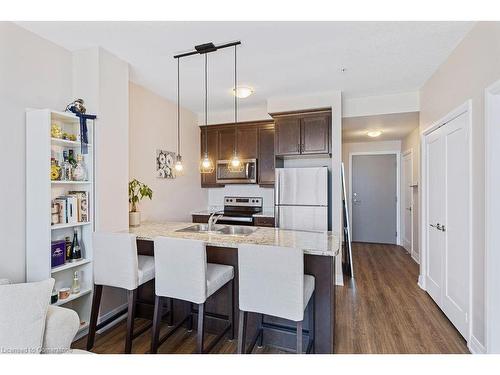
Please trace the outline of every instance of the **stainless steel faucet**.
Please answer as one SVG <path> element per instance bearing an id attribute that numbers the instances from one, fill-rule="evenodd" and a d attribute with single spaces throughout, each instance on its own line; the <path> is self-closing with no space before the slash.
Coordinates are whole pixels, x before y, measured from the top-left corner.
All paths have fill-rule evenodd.
<path id="1" fill-rule="evenodd" d="M 216 223 L 223 215 L 216 212 L 215 212 L 211 214 L 208 220 L 208 231 L 212 231 L 212 226 L 216 224 Z"/>

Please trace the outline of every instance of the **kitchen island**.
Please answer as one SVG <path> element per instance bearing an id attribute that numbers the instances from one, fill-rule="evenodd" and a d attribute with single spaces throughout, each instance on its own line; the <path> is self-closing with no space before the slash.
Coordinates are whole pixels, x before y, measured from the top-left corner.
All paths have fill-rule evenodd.
<path id="1" fill-rule="evenodd" d="M 278 246 L 303 249 L 304 253 L 304 263 L 305 273 L 315 276 L 315 321 L 315 353 L 333 353 L 334 348 L 335 258 L 339 251 L 339 236 L 330 232 L 320 232 L 287 230 L 276 228 L 252 227 L 256 231 L 245 235 L 237 235 L 218 233 L 211 233 L 192 231 L 182 231 L 194 225 L 192 223 L 172 222 L 145 222 L 138 227 L 130 228 L 129 232 L 137 235 L 138 253 L 142 255 L 154 255 L 153 239 L 157 236 L 198 240 L 205 242 L 207 247 L 207 258 L 208 262 L 231 265 L 235 268 L 235 307 L 236 323 L 238 319 L 238 264 L 237 249 L 239 244 L 253 244 L 265 246 Z M 286 320 L 265 316 L 270 328 L 265 331 L 264 344 L 286 349 L 291 349 L 295 348 L 294 323 Z M 138 298 L 139 302 L 137 308 L 138 315 L 150 319 L 152 315 L 152 307 L 154 303 L 154 280 L 140 287 Z M 207 311 L 217 314 L 227 314 L 229 308 L 226 293 L 220 293 L 207 301 Z M 188 303 L 181 301 L 174 301 L 174 320 L 178 321 L 183 319 L 191 307 Z M 217 332 L 223 329 L 223 321 L 208 318 L 206 327 L 207 331 Z M 250 314 L 248 321 L 249 336 L 257 328 L 259 320 L 256 314 Z M 272 329 L 272 324 L 277 324 L 291 328 L 289 333 Z M 304 330 L 308 330 L 308 315 L 310 311 L 306 310 L 304 320 Z"/>

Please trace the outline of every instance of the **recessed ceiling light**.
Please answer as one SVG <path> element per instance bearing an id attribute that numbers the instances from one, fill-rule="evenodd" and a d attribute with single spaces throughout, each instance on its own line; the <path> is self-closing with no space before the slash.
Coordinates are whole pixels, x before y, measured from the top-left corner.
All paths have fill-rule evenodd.
<path id="1" fill-rule="evenodd" d="M 253 88 L 252 88 L 248 86 L 238 86 L 235 90 L 233 87 L 233 95 L 234 95 L 239 98 L 246 98 L 253 94 L 254 92 Z"/>
<path id="2" fill-rule="evenodd" d="M 368 130 L 367 135 L 370 137 L 374 138 L 380 136 L 382 133 L 382 131 L 378 130 L 371 130 L 373 131 L 369 131 Z"/>

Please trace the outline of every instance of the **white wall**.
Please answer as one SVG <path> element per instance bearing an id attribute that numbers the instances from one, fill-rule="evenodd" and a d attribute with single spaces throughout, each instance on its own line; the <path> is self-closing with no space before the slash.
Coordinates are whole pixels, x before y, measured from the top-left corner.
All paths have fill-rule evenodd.
<path id="1" fill-rule="evenodd" d="M 0 112 L 2 116 L 0 123 L 0 168 L 1 172 L 0 194 L 2 198 L 0 218 L 0 277 L 6 277 L 15 282 L 23 282 L 25 278 L 25 178 L 25 108 L 50 108 L 62 110 L 72 100 L 71 83 L 71 53 L 64 49 L 10 22 L 0 22 Z"/>
<path id="2" fill-rule="evenodd" d="M 396 94 L 375 96 L 356 98 L 344 98 L 342 104 L 343 117 L 352 117 L 378 115 L 393 113 L 400 113 L 415 112 L 419 111 L 419 91 L 416 91 Z"/>
<path id="3" fill-rule="evenodd" d="M 257 121 L 262 120 L 271 119 L 271 117 L 267 111 L 267 104 L 265 101 L 257 105 L 251 107 L 247 107 L 241 104 L 243 99 L 240 99 L 238 109 L 238 122 L 251 121 Z M 209 111 L 208 116 L 208 124 L 215 124 L 230 123 L 234 122 L 234 109 L 229 110 L 221 111 Z M 204 113 L 200 113 L 197 115 L 198 119 L 198 124 L 201 125 L 205 123 Z"/>
<path id="4" fill-rule="evenodd" d="M 412 210 L 413 220 L 413 249 L 416 254 L 416 260 L 419 261 L 420 257 L 420 218 L 419 214 L 420 206 L 420 188 L 421 190 L 420 181 L 420 129 L 417 128 L 401 141 L 401 153 L 403 154 L 407 151 L 412 150 L 413 165 L 412 166 L 412 183 L 418 185 L 418 187 L 412 189 L 413 193 L 413 206 Z M 405 209 L 404 205 L 401 205 L 401 218 L 403 218 L 405 213 Z M 403 234 L 404 228 L 402 224 L 401 231 Z M 400 196 L 403 203 L 403 195 Z M 401 169 L 401 177 L 403 172 Z M 402 192 L 404 191 L 402 186 Z M 403 219 L 402 222 L 404 224 Z"/>
<path id="5" fill-rule="evenodd" d="M 371 152 L 401 152 L 401 141 L 373 141 L 371 142 L 343 143 L 342 148 L 342 160 L 344 164 L 346 191 L 346 197 L 347 195 L 349 213 L 352 213 L 352 206 L 350 198 L 351 194 L 350 179 L 350 153 Z M 350 228 L 352 228 L 352 214 L 349 215 L 350 223 Z"/>
<path id="6" fill-rule="evenodd" d="M 86 101 L 88 113 L 97 113 L 95 154 L 96 162 L 96 215 L 95 219 L 96 230 L 111 231 L 128 230 L 128 190 L 129 168 L 129 94 L 128 90 L 129 78 L 128 64 L 101 48 L 95 47 L 73 52 L 73 97 L 82 97 Z M 112 288 L 104 288 L 101 307 L 101 315 L 109 313 L 120 306 L 126 301 L 124 291 Z"/>
<path id="7" fill-rule="evenodd" d="M 190 212 L 207 208 L 207 189 L 202 189 L 199 170 L 200 146 L 200 133 L 195 114 L 185 109 L 181 110 L 181 152 L 184 168 L 184 174 L 172 180 L 156 178 L 156 150 L 160 149 L 177 152 L 177 104 L 167 100 L 141 86 L 130 83 L 130 178 L 136 178 L 150 186 L 153 191 L 153 200 L 145 199 L 139 205 L 143 220 L 172 220 L 191 221 Z"/>
<path id="8" fill-rule="evenodd" d="M 468 100 L 472 98 L 472 132 L 471 136 L 472 148 L 472 196 L 473 200 L 472 219 L 473 268 L 472 277 L 472 339 L 469 345 L 473 345 L 473 350 L 478 351 L 484 350 L 485 340 L 485 241 L 485 220 L 484 145 L 484 89 L 500 78 L 500 22 L 478 22 L 428 81 L 424 85 L 420 92 L 420 130 L 422 131 L 451 111 Z"/>

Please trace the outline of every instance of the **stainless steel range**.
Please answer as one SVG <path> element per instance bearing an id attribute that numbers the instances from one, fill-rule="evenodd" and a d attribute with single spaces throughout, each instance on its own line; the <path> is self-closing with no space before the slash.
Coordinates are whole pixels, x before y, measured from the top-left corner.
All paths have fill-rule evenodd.
<path id="1" fill-rule="evenodd" d="M 253 215 L 262 211 L 263 203 L 263 199 L 260 197 L 224 197 L 224 208 L 223 215 L 216 222 L 220 224 L 239 225 L 247 225 L 252 226 L 254 222 Z"/>

